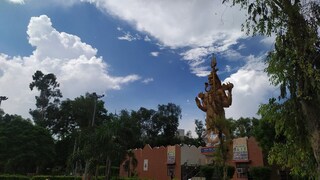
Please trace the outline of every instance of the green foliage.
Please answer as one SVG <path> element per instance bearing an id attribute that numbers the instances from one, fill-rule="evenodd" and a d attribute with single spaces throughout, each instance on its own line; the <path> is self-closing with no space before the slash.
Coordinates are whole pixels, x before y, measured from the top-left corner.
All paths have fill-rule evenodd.
<path id="1" fill-rule="evenodd" d="M 118 116 L 118 118 L 116 119 L 119 130 L 118 133 L 119 137 L 119 141 L 126 149 L 132 149 L 138 147 L 142 147 L 143 145 L 141 142 L 141 134 L 142 132 L 141 127 L 140 120 L 136 112 L 131 112 L 131 114 L 126 110 L 122 110 Z"/>
<path id="2" fill-rule="evenodd" d="M 251 176 L 254 180 L 269 180 L 271 176 L 271 168 L 267 167 L 251 167 L 249 170 L 249 172 Z"/>
<path id="3" fill-rule="evenodd" d="M 110 169 L 111 172 L 110 173 L 111 178 L 113 176 L 117 176 L 119 175 L 120 167 L 118 166 L 111 166 Z M 98 171 L 99 171 L 98 175 L 101 176 L 105 176 L 106 166 L 99 166 Z"/>
<path id="4" fill-rule="evenodd" d="M 299 117 L 303 113 L 297 114 L 293 114 L 296 113 L 285 106 L 293 105 L 295 104 L 290 104 L 290 100 L 282 104 L 277 103 L 275 99 L 270 99 L 269 104 L 261 105 L 259 113 L 262 117 L 259 132 L 256 128 L 257 139 L 265 152 L 268 152 L 268 160 L 270 164 L 277 164 L 285 168 L 290 168 L 292 174 L 300 177 L 311 176 L 315 175 L 316 162 L 312 154 L 312 150 L 310 144 L 304 138 L 303 134 L 308 134 L 305 129 L 305 125 L 303 125 Z M 288 126 L 288 124 L 297 124 L 294 126 Z M 287 116 L 288 113 L 291 116 Z M 271 129 L 267 129 L 267 127 Z"/>
<path id="5" fill-rule="evenodd" d="M 200 168 L 200 172 L 206 179 L 207 180 L 212 180 L 219 179 L 219 180 L 223 178 L 224 168 L 223 166 L 215 165 L 208 165 L 206 166 L 201 166 Z M 235 171 L 235 168 L 232 166 L 226 166 L 227 170 L 227 176 L 230 180 L 232 178 Z"/>
<path id="6" fill-rule="evenodd" d="M 128 158 L 124 163 L 124 168 L 127 173 L 128 173 L 128 177 L 132 177 L 136 176 L 136 168 L 138 164 L 138 160 L 137 160 L 133 151 L 132 150 L 128 150 L 127 152 L 127 156 Z M 132 170 L 131 168 L 132 166 Z"/>
<path id="7" fill-rule="evenodd" d="M 158 122 L 161 126 L 161 128 L 160 132 L 163 138 L 163 142 L 159 145 L 172 145 L 177 143 L 174 141 L 179 124 L 179 120 L 181 117 L 181 108 L 178 106 L 172 103 L 168 103 L 167 105 L 158 105 L 158 110 L 154 117 L 155 119 L 154 121 Z"/>
<path id="8" fill-rule="evenodd" d="M 19 175 L 0 175 L 0 180 L 29 180 L 31 179 L 27 176 Z"/>
<path id="9" fill-rule="evenodd" d="M 243 26 L 249 33 L 265 35 L 269 36 L 275 34 L 276 38 L 274 49 L 268 55 L 266 61 L 268 65 L 266 69 L 272 83 L 280 88 L 279 102 L 272 98 L 267 105 L 262 105 L 259 110 L 264 122 L 274 126 L 274 140 L 277 142 L 273 144 L 267 144 L 269 152 L 269 161 L 280 165 L 284 168 L 290 168 L 292 173 L 299 176 L 304 176 L 308 174 L 314 177 L 316 170 L 320 176 L 320 148 L 319 144 L 320 134 L 320 123 L 319 119 L 320 115 L 320 37 L 319 33 L 320 23 L 320 1 L 303 1 L 299 0 L 291 1 L 265 0 L 266 1 L 256 0 L 251 1 L 245 0 L 232 0 L 233 4 L 240 4 L 242 8 L 248 11 L 247 20 Z M 303 163 L 299 163 L 301 159 Z"/>
<path id="10" fill-rule="evenodd" d="M 113 177 L 112 180 L 141 180 L 140 178 L 136 177 Z M 141 179 L 143 180 L 145 180 L 145 179 Z"/>
<path id="11" fill-rule="evenodd" d="M 284 144 L 285 143 L 274 143 L 274 144 L 269 153 L 269 155 L 268 159 L 270 164 L 276 164 L 281 165 L 281 166 L 286 168 L 290 168 L 290 174 L 294 175 L 294 176 L 302 178 L 305 177 L 314 177 L 318 174 L 316 173 L 318 172 L 314 171 L 316 164 L 315 160 L 313 159 L 311 147 L 308 151 L 305 147 L 300 147 L 297 143 L 290 141 L 289 141 Z"/>
<path id="12" fill-rule="evenodd" d="M 80 176 L 42 176 L 44 175 L 38 176 L 33 176 L 32 178 L 26 177 L 28 176 L 10 175 L 0 175 L 0 180 L 82 180 L 82 177 Z M 140 180 L 139 178 L 135 177 L 129 177 L 131 178 L 125 177 L 115 177 L 117 176 L 113 177 L 112 176 L 111 180 Z M 99 176 L 98 175 L 97 180 L 103 180 L 106 178 L 103 176 Z M 94 180 L 95 180 L 95 177 L 90 177 Z"/>
<path id="13" fill-rule="evenodd" d="M 231 136 L 232 138 L 243 137 L 250 137 L 254 135 L 254 128 L 259 124 L 259 120 L 255 118 L 244 118 L 242 117 L 237 120 L 231 119 L 226 119 L 227 124 L 228 122 L 227 126 L 230 130 Z"/>
<path id="14" fill-rule="evenodd" d="M 39 92 L 40 90 L 40 95 L 35 97 L 36 101 L 36 105 L 37 109 L 33 110 L 30 110 L 30 114 L 31 114 L 33 118 L 35 123 L 40 126 L 45 128 L 52 129 L 51 128 L 53 124 L 52 123 L 56 117 L 58 112 L 57 104 L 60 102 L 59 98 L 63 97 L 59 89 L 58 90 L 59 84 L 56 80 L 56 76 L 55 75 L 51 73 L 46 75 L 41 72 L 38 69 L 32 77 L 33 78 L 33 82 L 31 82 L 29 86 L 32 91 L 36 87 Z"/>
<path id="15" fill-rule="evenodd" d="M 26 120 L 19 116 L 15 115 L 6 115 L 0 119 L 0 172 L 17 173 L 35 173 L 36 169 L 40 171 L 51 163 L 55 154 L 54 149 L 54 144 L 53 140 L 51 136 L 47 130 L 41 127 L 32 124 L 30 121 Z"/>
<path id="16" fill-rule="evenodd" d="M 78 97 L 73 100 L 68 99 L 62 102 L 59 109 L 59 118 L 56 122 L 53 131 L 61 140 L 57 142 L 56 146 L 66 146 L 63 150 L 59 149 L 59 153 L 58 160 L 61 160 L 57 166 L 66 168 L 66 165 L 75 173 L 79 171 L 80 165 L 85 161 L 90 163 L 91 172 L 94 174 L 95 170 L 95 165 L 106 159 L 105 153 L 110 152 L 106 148 L 110 146 L 108 138 L 111 139 L 111 134 L 110 129 L 103 129 L 107 132 L 103 133 L 101 129 L 105 128 L 104 125 L 110 120 L 110 116 L 108 116 L 107 111 L 104 107 L 104 102 L 97 98 L 96 94 L 85 93 L 87 95 Z"/>
<path id="17" fill-rule="evenodd" d="M 152 146 L 173 145 L 181 142 L 176 136 L 177 131 L 179 123 L 179 119 L 181 118 L 181 109 L 179 106 L 172 103 L 162 105 L 158 105 L 157 111 L 152 109 L 141 108 L 137 111 L 132 111 L 131 115 L 127 112 L 126 118 L 131 120 L 131 124 L 125 127 L 131 127 L 136 125 L 135 132 L 139 137 L 135 138 L 135 140 L 141 140 L 140 145 L 142 148 L 145 144 L 149 144 Z M 133 139 L 132 135 L 129 139 Z M 135 147 L 129 147 L 132 148 L 137 148 Z M 122 117 L 120 113 L 120 118 Z"/>
<path id="18" fill-rule="evenodd" d="M 61 125 L 56 128 L 65 127 L 70 128 L 69 132 L 73 132 L 75 128 L 79 128 L 81 129 L 86 128 L 91 126 L 93 118 L 94 110 L 95 105 L 96 107 L 95 112 L 94 125 L 97 126 L 101 125 L 103 122 L 109 120 L 109 118 L 107 114 L 107 111 L 104 106 L 104 102 L 100 100 L 95 97 L 94 93 L 86 93 L 85 96 L 81 96 L 76 98 L 73 100 L 66 99 L 68 100 L 62 102 L 60 109 L 61 115 L 60 121 Z"/>
<path id="19" fill-rule="evenodd" d="M 203 140 L 202 136 L 205 130 L 205 128 L 203 122 L 200 120 L 196 119 L 195 122 L 196 128 L 195 126 L 195 131 L 198 137 L 197 138 L 197 144 L 195 145 L 200 146 L 204 146 L 205 144 L 204 140 Z"/>
<path id="20" fill-rule="evenodd" d="M 256 139 L 262 149 L 264 162 L 267 163 L 268 161 L 268 156 L 269 152 L 273 146 L 274 143 L 277 142 L 282 141 L 282 136 L 280 136 L 276 137 L 274 123 L 272 123 L 263 118 L 259 120 L 257 125 L 255 126 L 254 127 L 253 131 L 253 135 Z"/>
<path id="21" fill-rule="evenodd" d="M 83 178 L 80 176 L 44 176 L 40 175 L 42 176 L 34 176 L 30 179 L 33 180 L 80 180 Z"/>

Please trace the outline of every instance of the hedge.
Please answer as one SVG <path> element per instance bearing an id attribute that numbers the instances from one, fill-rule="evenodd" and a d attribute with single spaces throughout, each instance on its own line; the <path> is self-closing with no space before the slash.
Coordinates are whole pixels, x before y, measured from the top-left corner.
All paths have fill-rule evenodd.
<path id="1" fill-rule="evenodd" d="M 35 176 L 30 179 L 32 180 L 82 180 L 82 177 L 80 176 Z M 139 179 L 134 177 L 130 178 L 112 177 L 111 180 L 139 180 Z M 105 178 L 105 176 L 98 176 L 97 180 L 104 180 Z M 95 176 L 91 176 L 91 180 L 95 180 Z"/>
<path id="2" fill-rule="evenodd" d="M 29 180 L 31 179 L 27 176 L 19 175 L 0 175 L 0 180 Z"/>
<path id="3" fill-rule="evenodd" d="M 271 172 L 271 168 L 267 167 L 250 167 L 249 172 L 250 176 L 255 180 L 270 180 Z"/>
<path id="4" fill-rule="evenodd" d="M 201 166 L 200 171 L 201 173 L 206 179 L 207 180 L 219 179 L 220 180 L 223 176 L 223 166 L 211 165 L 207 165 L 209 166 Z M 235 168 L 232 166 L 227 166 L 227 176 L 230 180 L 232 178 L 235 171 Z"/>
<path id="5" fill-rule="evenodd" d="M 82 180 L 82 177 L 80 176 L 50 176 L 44 175 L 40 175 L 38 176 L 34 176 L 30 179 L 33 180 Z"/>

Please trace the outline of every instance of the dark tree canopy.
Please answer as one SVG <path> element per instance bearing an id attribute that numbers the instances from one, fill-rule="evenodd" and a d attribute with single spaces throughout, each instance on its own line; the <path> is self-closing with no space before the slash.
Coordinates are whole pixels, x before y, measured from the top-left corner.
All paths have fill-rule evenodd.
<path id="1" fill-rule="evenodd" d="M 51 74 L 44 74 L 40 71 L 38 69 L 32 77 L 33 78 L 33 82 L 31 82 L 29 86 L 32 91 L 35 87 L 40 93 L 40 95 L 35 97 L 36 101 L 36 107 L 38 107 L 34 110 L 30 110 L 30 114 L 31 114 L 33 118 L 35 123 L 40 126 L 43 127 L 50 129 L 53 125 L 54 118 L 55 118 L 58 112 L 58 104 L 62 95 L 59 89 L 58 90 L 59 85 L 54 74 L 50 73 Z"/>
<path id="2" fill-rule="evenodd" d="M 196 145 L 204 146 L 205 144 L 205 143 L 202 136 L 205 131 L 205 128 L 203 122 L 200 120 L 196 119 L 195 122 L 195 131 L 197 135 L 197 140 L 198 144 Z"/>
<path id="3" fill-rule="evenodd" d="M 22 117 L 15 115 L 6 115 L 0 118 L 0 173 L 34 173 L 43 172 L 47 167 L 51 167 L 50 164 L 53 160 L 55 154 L 54 147 L 54 143 L 53 139 L 48 131 L 40 126 L 34 125 L 29 121 L 22 118 Z"/>
<path id="4" fill-rule="evenodd" d="M 181 117 L 181 108 L 178 106 L 172 103 L 168 103 L 167 105 L 158 105 L 158 112 L 157 110 L 158 117 L 157 121 L 162 121 L 163 126 L 162 127 L 162 131 L 163 135 L 167 137 L 168 139 L 173 138 L 177 135 L 176 134 L 179 124 L 179 120 Z"/>
<path id="5" fill-rule="evenodd" d="M 135 143 L 135 149 L 137 146 L 142 147 L 146 144 L 150 144 L 152 146 L 157 146 L 173 144 L 180 142 L 177 137 L 177 133 L 179 122 L 180 117 L 181 119 L 181 109 L 179 106 L 172 103 L 162 105 L 158 105 L 158 110 L 148 109 L 142 107 L 137 111 L 131 111 L 131 114 L 127 111 L 121 111 L 119 118 L 122 129 L 125 133 L 124 137 L 128 137 L 133 146 Z"/>

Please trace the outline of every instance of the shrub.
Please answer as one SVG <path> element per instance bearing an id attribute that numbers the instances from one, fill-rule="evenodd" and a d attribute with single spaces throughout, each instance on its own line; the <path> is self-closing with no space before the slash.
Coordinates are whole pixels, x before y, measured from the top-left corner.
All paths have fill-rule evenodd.
<path id="1" fill-rule="evenodd" d="M 252 167 L 249 169 L 249 173 L 251 177 L 255 180 L 269 180 L 271 175 L 271 169 L 268 167 Z"/>
<path id="2" fill-rule="evenodd" d="M 31 179 L 27 176 L 19 175 L 0 175 L 0 180 L 29 180 Z"/>
<path id="3" fill-rule="evenodd" d="M 222 179 L 223 177 L 223 166 L 213 165 L 209 165 L 207 166 L 202 166 L 200 169 L 201 174 L 206 178 L 206 180 L 218 179 Z M 227 176 L 230 180 L 232 178 L 235 171 L 235 168 L 232 166 L 227 166 Z"/>
<path id="4" fill-rule="evenodd" d="M 43 176 L 39 175 L 41 176 L 34 176 L 30 179 L 33 180 L 82 180 L 82 177 L 80 176 Z"/>
<path id="5" fill-rule="evenodd" d="M 227 166 L 227 174 L 228 178 L 232 179 L 235 171 L 235 167 L 233 166 Z"/>
<path id="6" fill-rule="evenodd" d="M 141 180 L 139 178 L 135 177 L 113 177 L 112 180 Z"/>

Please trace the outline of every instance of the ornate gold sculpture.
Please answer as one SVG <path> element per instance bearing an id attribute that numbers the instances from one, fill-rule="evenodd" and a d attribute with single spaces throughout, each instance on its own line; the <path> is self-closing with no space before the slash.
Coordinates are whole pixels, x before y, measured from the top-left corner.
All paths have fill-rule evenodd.
<path id="1" fill-rule="evenodd" d="M 205 93 L 201 92 L 195 99 L 198 108 L 205 112 L 206 112 L 206 132 L 204 136 L 206 140 L 207 146 L 213 146 L 218 143 L 219 143 L 219 139 L 218 135 L 223 133 L 224 130 L 217 124 L 217 120 L 225 120 L 225 113 L 224 108 L 229 107 L 232 103 L 232 92 L 233 84 L 231 83 L 222 84 L 217 74 L 218 69 L 216 69 L 217 62 L 214 56 L 211 63 L 212 72 L 208 76 L 208 83 L 205 83 Z"/>

